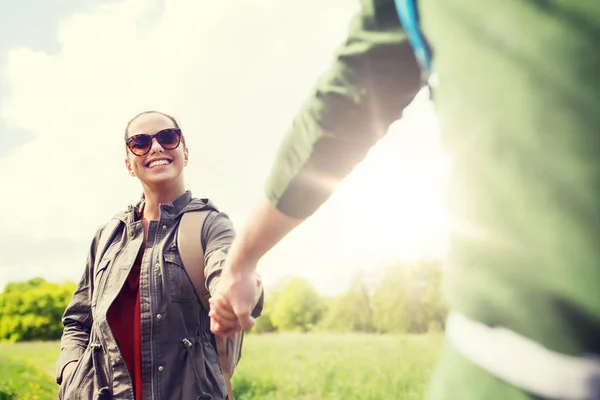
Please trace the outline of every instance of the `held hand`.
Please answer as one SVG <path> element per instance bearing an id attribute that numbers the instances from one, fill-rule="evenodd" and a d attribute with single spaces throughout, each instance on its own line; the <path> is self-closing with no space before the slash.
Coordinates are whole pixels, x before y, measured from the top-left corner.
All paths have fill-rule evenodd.
<path id="1" fill-rule="evenodd" d="M 219 336 L 228 337 L 236 333 L 241 330 L 241 326 L 239 325 L 238 320 L 228 300 L 221 294 L 219 293 L 209 299 L 210 306 L 209 317 L 211 318 L 210 325 L 210 329 L 214 334 Z"/>
<path id="2" fill-rule="evenodd" d="M 254 272 L 232 274 L 228 269 L 224 268 L 218 287 L 216 296 L 211 304 L 211 316 L 214 320 L 215 324 L 211 323 L 211 327 L 214 328 L 213 333 L 223 335 L 228 334 L 230 335 L 238 331 L 228 332 L 233 329 L 233 325 L 237 323 L 237 329 L 250 329 L 255 323 L 254 318 L 250 315 L 261 295 L 261 287 L 262 283 L 259 276 Z M 216 323 L 220 326 L 218 329 Z M 235 323 L 233 318 L 235 315 Z"/>
<path id="3" fill-rule="evenodd" d="M 230 309 L 236 316 L 240 328 L 245 330 L 251 328 L 255 323 L 254 319 L 251 314 L 262 294 L 260 277 L 255 273 L 257 264 L 264 255 L 284 237 L 304 220 L 288 216 L 277 209 L 267 197 L 263 197 L 259 204 L 233 242 L 223 267 L 217 290 L 229 303 Z M 220 330 L 213 327 L 217 332 Z"/>

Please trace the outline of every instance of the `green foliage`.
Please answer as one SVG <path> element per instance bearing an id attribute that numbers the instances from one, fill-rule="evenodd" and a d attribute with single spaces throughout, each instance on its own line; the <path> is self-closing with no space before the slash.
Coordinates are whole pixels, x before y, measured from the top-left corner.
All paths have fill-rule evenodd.
<path id="1" fill-rule="evenodd" d="M 17 399 L 18 393 L 14 392 L 12 388 L 5 384 L 0 384 L 0 400 L 10 400 Z"/>
<path id="2" fill-rule="evenodd" d="M 262 313 L 260 317 L 256 320 L 255 326 L 251 329 L 250 333 L 265 333 L 274 332 L 278 329 L 273 325 L 271 318 L 272 311 L 272 304 L 275 304 L 277 292 L 276 293 L 268 294 L 265 299 Z"/>
<path id="3" fill-rule="evenodd" d="M 261 333 L 293 331 L 302 332 L 321 330 L 337 332 L 420 333 L 443 331 L 447 310 L 442 293 L 443 270 L 440 261 L 422 261 L 417 263 L 398 263 L 388 268 L 385 275 L 372 291 L 365 283 L 367 277 L 373 279 L 364 272 L 356 275 L 348 291 L 332 299 L 322 298 L 304 278 L 293 278 L 274 293 L 268 291 L 263 313 L 250 333 Z M 24 282 L 9 283 L 0 295 L 0 341 L 14 342 L 36 340 L 52 340 L 60 338 L 62 331 L 61 317 L 75 289 L 75 283 L 60 284 L 47 282 L 41 278 L 35 278 Z"/>
<path id="4" fill-rule="evenodd" d="M 415 307 L 418 311 L 412 313 L 411 332 L 421 333 L 431 331 L 438 332 L 443 330 L 444 324 L 448 311 L 443 294 L 443 271 L 440 263 L 436 261 L 419 263 L 414 272 L 414 280 L 418 282 L 418 290 L 414 296 Z"/>
<path id="5" fill-rule="evenodd" d="M 51 340 L 60 338 L 62 331 L 61 317 L 75 289 L 75 285 L 71 283 L 60 284 L 47 282 L 41 278 L 35 278 L 25 282 L 9 283 L 5 288 L 4 292 L 0 294 L 0 341 L 8 341 L 12 342 L 32 340 Z"/>
<path id="6" fill-rule="evenodd" d="M 442 292 L 443 271 L 442 262 L 424 260 L 414 263 L 398 263 L 389 267 L 383 277 L 371 291 L 365 283 L 369 277 L 365 271 L 355 276 L 348 291 L 331 299 L 320 297 L 306 280 L 299 278 L 292 279 L 274 294 L 267 292 L 270 296 L 263 312 L 252 332 L 259 333 L 291 331 L 305 332 L 311 330 L 322 330 L 336 332 L 419 333 L 432 332 L 443 332 L 447 310 Z"/>
<path id="7" fill-rule="evenodd" d="M 374 332 L 373 315 L 371 307 L 371 301 L 367 287 L 364 283 L 362 274 L 358 274 L 354 279 L 349 291 L 331 300 L 321 323 L 321 327 L 327 330 L 338 332 Z"/>
<path id="8" fill-rule="evenodd" d="M 431 328 L 436 331 L 442 330 L 447 312 L 442 291 L 442 284 L 443 272 L 441 263 L 437 261 L 424 261 L 419 263 L 407 264 L 397 264 L 390 267 L 372 297 L 373 309 L 373 320 L 377 332 L 397 332 L 422 333 L 426 332 Z"/>
<path id="9" fill-rule="evenodd" d="M 376 331 L 381 333 L 396 332 L 407 332 L 410 326 L 409 299 L 410 293 L 414 285 L 410 278 L 410 272 L 406 266 L 398 264 L 389 268 L 381 282 L 372 295 L 373 313 L 374 324 Z"/>
<path id="10" fill-rule="evenodd" d="M 255 326 L 251 329 L 250 333 L 265 333 L 276 332 L 277 328 L 273 324 L 271 320 L 271 313 L 266 309 L 261 316 L 256 320 Z"/>
<path id="11" fill-rule="evenodd" d="M 297 331 L 306 332 L 312 329 L 319 320 L 323 311 L 323 303 L 321 298 L 308 281 L 302 278 L 292 278 L 277 295 L 277 299 L 274 305 L 270 319 L 273 325 L 280 331 Z"/>

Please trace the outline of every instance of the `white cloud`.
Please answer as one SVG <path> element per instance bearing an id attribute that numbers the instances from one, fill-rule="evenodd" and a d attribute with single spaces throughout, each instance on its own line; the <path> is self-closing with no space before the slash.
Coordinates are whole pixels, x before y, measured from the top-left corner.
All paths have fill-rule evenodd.
<path id="1" fill-rule="evenodd" d="M 0 160 L 1 194 L 7 205 L 0 210 L 0 238 L 17 234 L 42 239 L 52 237 L 79 244 L 68 258 L 42 266 L 35 265 L 15 271 L 0 258 L 0 287 L 9 279 L 25 279 L 36 273 L 44 276 L 79 279 L 90 238 L 99 224 L 137 198 L 141 188 L 124 171 L 122 133 L 127 120 L 142 109 L 159 109 L 180 118 L 191 153 L 191 160 L 186 175 L 194 195 L 211 197 L 240 227 L 260 193 L 277 144 L 318 75 L 326 68 L 334 50 L 343 39 L 356 3 L 339 0 L 309 0 L 302 2 L 279 2 L 272 0 L 206 2 L 194 0 L 166 0 L 162 9 L 157 1 L 129 0 L 105 4 L 91 11 L 70 16 L 61 22 L 57 35 L 61 51 L 51 54 L 26 48 L 13 49 L 8 56 L 5 76 L 11 92 L 2 101 L 1 116 L 9 126 L 31 131 L 34 139 Z M 329 285 L 351 277 L 353 265 L 345 273 L 338 268 L 358 258 L 356 251 L 371 260 L 373 252 L 388 258 L 378 245 L 360 242 L 351 232 L 348 217 L 366 211 L 347 199 L 370 179 L 359 169 L 329 204 L 267 257 L 262 267 L 268 283 L 287 273 L 308 276 L 321 291 L 337 291 Z M 398 133 L 387 139 L 390 146 L 414 144 Z M 400 175 L 397 187 L 414 192 L 415 183 Z M 437 150 L 426 146 L 420 154 L 438 159 Z M 362 168 L 377 170 L 371 156 Z M 374 184 L 368 190 L 384 190 L 386 183 Z M 408 214 L 397 213 L 394 218 L 403 218 Z M 440 209 L 434 201 L 429 209 Z M 409 244 L 410 233 L 403 233 Z"/>

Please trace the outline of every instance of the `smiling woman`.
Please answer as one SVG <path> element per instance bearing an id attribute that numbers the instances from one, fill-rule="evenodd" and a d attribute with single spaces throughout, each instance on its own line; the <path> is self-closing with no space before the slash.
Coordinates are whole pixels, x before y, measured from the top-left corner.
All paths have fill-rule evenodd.
<path id="1" fill-rule="evenodd" d="M 63 318 L 64 328 L 55 381 L 60 384 L 59 398 L 135 399 L 150 398 L 231 399 L 218 359 L 207 310 L 201 304 L 195 289 L 187 275 L 179 251 L 178 228 L 184 213 L 203 211 L 206 217 L 197 227 L 205 261 L 204 270 L 207 289 L 213 294 L 220 275 L 222 261 L 234 237 L 233 227 L 228 215 L 219 211 L 207 198 L 193 198 L 190 191 L 186 191 L 183 173 L 188 161 L 188 151 L 181 128 L 173 117 L 159 112 L 151 111 L 138 114 L 127 124 L 124 141 L 126 146 L 125 166 L 130 175 L 137 178 L 143 189 L 143 198 L 113 218 L 110 223 L 98 230 L 92 242 L 85 271 Z M 184 265 L 193 268 L 201 265 Z"/>

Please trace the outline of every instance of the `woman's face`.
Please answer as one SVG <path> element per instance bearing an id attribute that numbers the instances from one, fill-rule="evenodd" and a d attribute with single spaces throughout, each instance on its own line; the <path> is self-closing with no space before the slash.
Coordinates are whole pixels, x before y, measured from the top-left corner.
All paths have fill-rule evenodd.
<path id="1" fill-rule="evenodd" d="M 172 184 L 179 180 L 183 180 L 183 168 L 187 164 L 188 156 L 188 151 L 182 140 L 175 149 L 169 150 L 165 149 L 158 141 L 155 137 L 152 141 L 151 147 L 147 154 L 141 155 L 135 155 L 129 148 L 127 149 L 126 166 L 130 174 L 137 177 L 144 185 L 153 187 Z M 132 121 L 127 131 L 127 137 L 129 138 L 139 134 L 144 134 L 153 135 L 166 129 L 171 129 L 175 127 L 174 123 L 167 117 L 159 113 L 147 113 L 139 116 Z"/>

